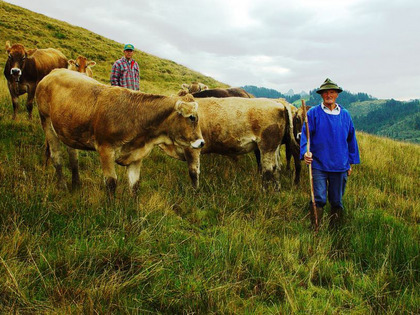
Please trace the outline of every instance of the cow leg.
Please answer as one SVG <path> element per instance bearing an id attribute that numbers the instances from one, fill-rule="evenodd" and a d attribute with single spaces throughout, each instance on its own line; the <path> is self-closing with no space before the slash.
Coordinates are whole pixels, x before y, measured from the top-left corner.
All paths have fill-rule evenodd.
<path id="1" fill-rule="evenodd" d="M 199 188 L 199 184 L 200 164 L 200 155 L 201 151 L 196 149 L 191 149 L 187 148 L 183 151 L 185 152 L 185 157 L 188 164 L 189 174 L 190 177 L 194 188 L 197 189 Z"/>
<path id="2" fill-rule="evenodd" d="M 18 97 L 16 96 L 12 96 L 13 113 L 13 115 L 12 119 L 15 120 L 17 119 L 17 114 L 19 106 Z"/>
<path id="3" fill-rule="evenodd" d="M 274 151 L 270 152 L 261 152 L 262 179 L 263 189 L 267 189 L 268 188 L 270 184 L 274 184 L 276 188 L 279 188 L 279 184 L 280 172 L 276 157 L 276 153 L 277 152 Z"/>
<path id="4" fill-rule="evenodd" d="M 75 190 L 81 186 L 79 174 L 78 152 L 77 150 L 69 147 L 67 147 L 67 149 L 69 157 L 70 169 L 72 173 L 72 190 Z"/>
<path id="5" fill-rule="evenodd" d="M 290 162 L 292 155 L 291 149 L 289 144 L 286 144 L 286 159 L 287 163 L 286 166 L 286 170 L 290 171 L 291 167 L 290 169 Z"/>
<path id="6" fill-rule="evenodd" d="M 62 166 L 62 158 L 60 150 L 60 141 L 56 135 L 52 128 L 50 119 L 48 118 L 41 117 L 41 122 L 45 133 L 46 143 L 47 148 L 46 149 L 47 155 L 48 153 L 50 157 L 56 170 L 56 175 L 58 187 L 61 189 L 66 189 L 66 184 L 63 177 Z"/>
<path id="7" fill-rule="evenodd" d="M 100 156 L 100 160 L 105 179 L 107 191 L 110 197 L 116 196 L 115 194 L 117 183 L 117 177 L 115 169 L 114 161 L 115 157 L 115 151 L 111 148 L 107 146 L 98 146 L 98 152 Z"/>
<path id="8" fill-rule="evenodd" d="M 33 103 L 35 94 L 36 86 L 35 84 L 29 87 L 27 101 L 26 106 L 28 114 L 28 118 L 31 120 L 32 119 Z"/>
<path id="9" fill-rule="evenodd" d="M 301 169 L 300 152 L 294 152 L 296 153 L 291 153 L 293 154 L 295 169 L 295 178 L 294 182 L 295 184 L 299 184 L 300 180 Z"/>
<path id="10" fill-rule="evenodd" d="M 260 151 L 259 149 L 255 149 L 254 152 L 254 154 L 256 158 L 258 172 L 261 173 L 262 170 L 261 165 L 261 156 Z"/>
<path id="11" fill-rule="evenodd" d="M 130 190 L 133 195 L 138 191 L 140 182 L 139 183 L 141 164 L 142 166 L 142 160 L 137 160 L 128 165 L 127 172 Z"/>
<path id="12" fill-rule="evenodd" d="M 277 189 L 279 186 L 280 171 L 279 164 L 279 151 L 282 140 L 284 136 L 284 132 L 278 125 L 274 124 L 265 129 L 262 133 L 261 141 L 257 144 L 260 151 L 261 157 L 262 176 L 263 188 L 266 189 L 270 183 L 274 183 Z"/>

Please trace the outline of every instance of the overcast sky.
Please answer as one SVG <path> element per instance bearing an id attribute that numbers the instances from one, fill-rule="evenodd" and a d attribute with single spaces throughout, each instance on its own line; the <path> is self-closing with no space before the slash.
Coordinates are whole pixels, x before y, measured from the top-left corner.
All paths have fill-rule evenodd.
<path id="1" fill-rule="evenodd" d="M 66 1 L 30 0 L 6 0 L 8 2 L 84 28 L 121 43 L 131 43 L 138 49 L 165 59 L 169 59 L 232 86 L 252 85 L 275 89 L 285 94 L 291 88 L 297 93 L 318 87 L 328 77 L 344 89 L 353 93 L 364 92 L 378 98 L 405 100 L 420 98 L 420 0 L 213 0 L 190 1 L 182 0 L 78 0 Z"/>

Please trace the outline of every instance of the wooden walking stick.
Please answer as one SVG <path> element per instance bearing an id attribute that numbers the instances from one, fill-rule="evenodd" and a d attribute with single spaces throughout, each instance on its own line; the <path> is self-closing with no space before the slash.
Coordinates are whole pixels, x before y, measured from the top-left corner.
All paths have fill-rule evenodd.
<path id="1" fill-rule="evenodd" d="M 315 200 L 314 193 L 313 179 L 312 170 L 312 165 L 310 164 L 308 165 L 309 175 L 310 186 L 311 198 L 312 210 L 314 215 L 315 223 L 315 229 L 317 230 L 319 226 L 318 217 Z M 302 98 L 301 103 L 302 101 L 302 106 L 304 118 L 305 128 L 306 126 L 307 146 L 307 153 L 311 152 L 310 151 L 310 133 L 308 123 L 305 101 Z"/>

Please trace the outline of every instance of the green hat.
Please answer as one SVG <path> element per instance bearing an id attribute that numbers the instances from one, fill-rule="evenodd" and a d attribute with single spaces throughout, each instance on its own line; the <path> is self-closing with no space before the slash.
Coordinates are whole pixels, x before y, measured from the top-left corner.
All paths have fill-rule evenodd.
<path id="1" fill-rule="evenodd" d="M 127 50 L 134 50 L 134 46 L 131 44 L 126 44 L 124 47 L 124 51 Z"/>
<path id="2" fill-rule="evenodd" d="M 324 82 L 316 92 L 319 94 L 326 90 L 337 90 L 338 93 L 340 93 L 343 91 L 341 87 L 340 87 L 335 83 L 328 78 L 324 81 Z"/>

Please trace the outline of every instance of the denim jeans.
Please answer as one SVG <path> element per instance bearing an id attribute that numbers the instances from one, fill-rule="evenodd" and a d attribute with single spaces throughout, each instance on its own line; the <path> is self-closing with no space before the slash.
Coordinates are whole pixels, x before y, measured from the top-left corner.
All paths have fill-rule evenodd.
<path id="1" fill-rule="evenodd" d="M 314 193 L 316 205 L 319 207 L 325 207 L 327 200 L 327 191 L 328 193 L 328 200 L 332 207 L 339 207 L 343 208 L 342 199 L 344 193 L 347 180 L 347 171 L 343 172 L 327 172 L 316 169 L 313 169 L 312 172 L 313 175 Z"/>

